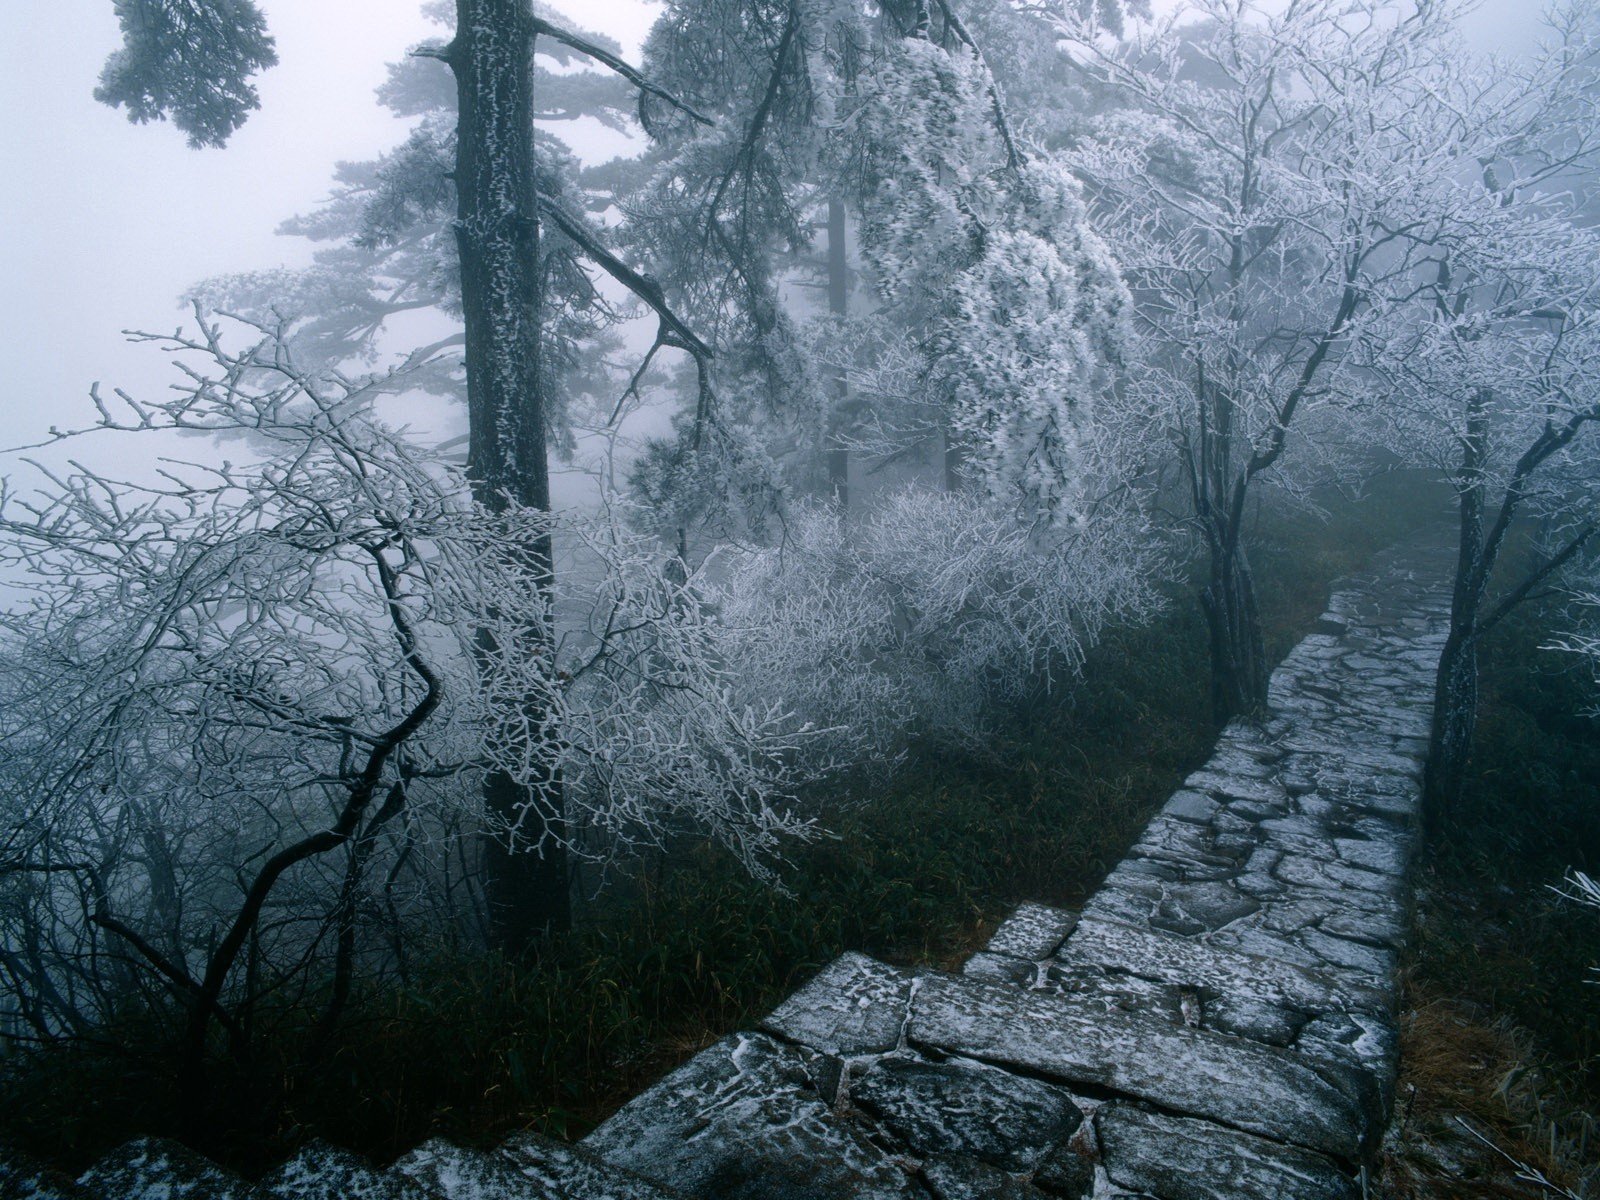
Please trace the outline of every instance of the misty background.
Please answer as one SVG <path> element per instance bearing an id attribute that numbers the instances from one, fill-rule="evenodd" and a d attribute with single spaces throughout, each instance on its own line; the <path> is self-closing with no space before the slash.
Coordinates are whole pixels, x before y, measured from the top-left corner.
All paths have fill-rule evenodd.
<path id="1" fill-rule="evenodd" d="M 314 246 L 305 239 L 276 236 L 277 225 L 326 198 L 337 161 L 370 159 L 402 142 L 410 125 L 376 104 L 373 91 L 409 46 L 438 33 L 415 0 L 271 0 L 263 5 L 281 62 L 258 77 L 262 106 L 223 150 L 192 150 L 169 124 L 136 126 L 92 97 L 102 64 L 119 42 L 115 12 L 104 0 L 7 0 L 7 69 L 0 73 L 0 218 L 7 233 L 0 248 L 0 339 L 8 369 L 0 383 L 0 443 L 9 448 L 37 440 L 52 426 L 82 425 L 90 415 L 87 390 L 96 381 L 146 395 L 171 383 L 170 369 L 159 353 L 125 343 L 123 329 L 168 332 L 189 316 L 178 298 L 189 286 L 216 275 L 309 263 Z M 616 38 L 634 62 L 659 6 L 639 0 L 551 0 L 572 23 Z M 1542 6 L 1532 0 L 1486 0 L 1466 22 L 1481 48 L 1512 54 L 1535 43 Z M 644 148 L 589 120 L 562 124 L 560 134 L 589 165 Z"/>

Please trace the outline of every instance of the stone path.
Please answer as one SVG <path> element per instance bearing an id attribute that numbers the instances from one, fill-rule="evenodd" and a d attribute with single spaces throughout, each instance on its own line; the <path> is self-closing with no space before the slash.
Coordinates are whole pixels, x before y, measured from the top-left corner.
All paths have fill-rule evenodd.
<path id="1" fill-rule="evenodd" d="M 855 953 L 837 959 L 754 1028 L 723 1039 L 643 1093 L 576 1146 L 522 1134 L 490 1154 L 430 1142 L 382 1172 L 327 1147 L 312 1147 L 253 1191 L 174 1145 L 135 1142 L 75 1181 L 0 1164 L 0 1198 L 19 1197 L 323 1200 L 666 1200 L 792 1200 L 832 1198 L 944 1200 L 1135 1197 L 1169 1200 L 1357 1200 L 1390 1110 L 1396 1069 L 1397 956 L 1408 931 L 1408 877 L 1435 662 L 1443 641 L 1448 556 L 1419 541 L 1380 556 L 1363 576 L 1343 582 L 1317 628 L 1273 674 L 1269 720 L 1226 728 L 1210 761 L 1184 783 L 1080 913 L 1024 904 L 957 975 L 897 969 Z"/>

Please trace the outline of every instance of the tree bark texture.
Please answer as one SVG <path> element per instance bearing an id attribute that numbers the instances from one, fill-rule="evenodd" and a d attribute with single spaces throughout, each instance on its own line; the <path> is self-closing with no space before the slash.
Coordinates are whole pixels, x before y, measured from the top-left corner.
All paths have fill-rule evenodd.
<path id="1" fill-rule="evenodd" d="M 1265 653 L 1258 606 L 1251 572 L 1242 547 L 1235 542 L 1231 549 L 1226 546 L 1214 547 L 1210 555 L 1207 582 L 1199 597 L 1207 625 L 1211 668 L 1211 701 L 1214 718 L 1221 724 L 1238 715 L 1253 713 L 1264 707 L 1270 672 Z"/>
<path id="2" fill-rule="evenodd" d="M 1450 627 L 1436 677 L 1428 754 L 1424 772 L 1423 823 L 1429 834 L 1438 834 L 1445 826 L 1462 786 L 1476 722 L 1478 697 L 1478 642 L 1480 613 L 1488 577 L 1497 556 L 1498 540 L 1486 546 L 1484 537 L 1486 504 L 1484 470 L 1488 454 L 1487 395 L 1478 395 L 1470 401 L 1456 488 L 1459 513 L 1459 542 L 1452 597 Z"/>
<path id="3" fill-rule="evenodd" d="M 841 199 L 831 198 L 828 203 L 827 225 L 828 243 L 827 258 L 829 312 L 842 318 L 848 314 L 849 287 L 847 251 L 847 221 L 845 205 Z M 847 510 L 850 502 L 849 487 L 849 451 L 842 443 L 840 426 L 846 418 L 844 410 L 849 398 L 849 381 L 844 371 L 840 368 L 832 381 L 835 398 L 834 428 L 830 432 L 830 443 L 827 449 L 827 461 L 831 498 L 843 510 Z"/>
<path id="4" fill-rule="evenodd" d="M 549 512 L 550 496 L 540 357 L 542 303 L 533 119 L 534 16 L 530 0 L 457 0 L 457 32 L 446 56 L 457 81 L 459 111 L 456 183 L 458 207 L 455 229 L 460 265 L 469 415 L 468 470 L 477 498 L 494 511 L 510 501 Z M 552 769 L 548 779 L 531 783 L 495 771 L 485 781 L 483 798 L 491 817 L 517 831 L 516 838 L 489 837 L 484 851 L 485 885 L 492 939 L 508 954 L 525 954 L 547 933 L 570 927 L 570 892 L 560 779 Z M 548 534 L 527 549 L 547 586 L 553 577 L 553 547 Z M 547 651 L 553 653 L 552 630 L 543 630 Z"/>

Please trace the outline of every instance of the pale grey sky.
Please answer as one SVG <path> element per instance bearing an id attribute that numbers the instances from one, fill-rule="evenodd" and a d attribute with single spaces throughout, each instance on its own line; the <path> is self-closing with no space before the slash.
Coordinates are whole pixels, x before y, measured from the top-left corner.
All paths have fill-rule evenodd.
<path id="1" fill-rule="evenodd" d="M 281 219 L 312 207 L 326 192 L 336 160 L 369 158 L 400 140 L 405 128 L 376 105 L 372 93 L 389 62 L 430 31 L 415 0 L 264 0 L 282 63 L 261 78 L 262 108 L 224 150 L 191 151 L 170 125 L 135 126 L 91 98 L 100 66 L 119 40 L 110 0 L 0 0 L 7 27 L 0 78 L 0 403 L 0 448 L 33 440 L 52 425 L 82 425 L 90 412 L 85 396 L 91 381 L 149 391 L 170 381 L 159 354 L 123 343 L 122 328 L 170 329 L 183 319 L 175 299 L 188 285 L 214 274 L 304 262 L 307 247 L 273 233 Z M 632 57 L 657 8 L 644 0 L 554 0 L 576 23 L 617 36 Z M 1543 5 L 1537 0 L 1488 0 L 1472 23 L 1484 46 L 1513 50 L 1528 41 Z"/>
<path id="2" fill-rule="evenodd" d="M 262 107 L 223 150 L 192 151 L 170 124 L 137 126 L 91 98 L 100 67 L 119 39 L 111 0 L 0 0 L 8 31 L 0 80 L 0 448 L 33 440 L 49 428 L 87 423 L 87 387 L 96 380 L 133 389 L 164 388 L 170 377 L 158 353 L 124 344 L 122 328 L 171 330 L 183 317 L 175 298 L 205 276 L 305 262 L 307 246 L 273 233 L 281 220 L 311 207 L 327 193 L 335 161 L 370 158 L 401 140 L 407 127 L 378 106 L 372 96 L 388 64 L 437 28 L 422 20 L 418 0 L 266 0 L 262 5 L 278 44 L 280 65 L 260 77 Z M 617 36 L 634 55 L 656 9 L 640 0 L 554 0 L 576 23 Z"/>

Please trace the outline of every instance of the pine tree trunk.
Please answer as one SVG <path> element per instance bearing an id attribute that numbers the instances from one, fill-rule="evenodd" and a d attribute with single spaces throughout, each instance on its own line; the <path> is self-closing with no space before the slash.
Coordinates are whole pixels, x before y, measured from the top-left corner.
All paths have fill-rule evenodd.
<path id="1" fill-rule="evenodd" d="M 469 415 L 469 474 L 478 499 L 492 509 L 503 508 L 508 498 L 523 506 L 549 511 L 550 497 L 540 359 L 542 295 L 538 263 L 539 235 L 533 131 L 533 16 L 530 0 L 457 0 L 457 33 L 446 55 L 457 80 L 459 112 L 456 182 L 458 207 L 455 229 L 460 263 Z M 524 954 L 548 932 L 569 928 L 571 916 L 560 779 L 555 774 L 532 785 L 497 771 L 487 778 L 482 794 L 490 815 L 518 831 L 515 848 L 492 836 L 483 855 L 491 936 L 503 952 Z M 553 578 L 553 547 L 547 535 L 526 549 L 548 588 Z M 553 652 L 552 630 L 541 632 Z"/>

